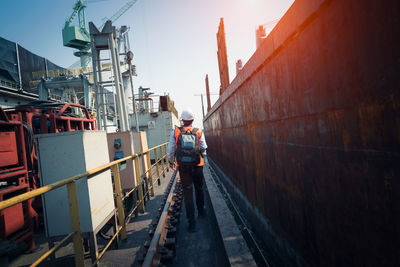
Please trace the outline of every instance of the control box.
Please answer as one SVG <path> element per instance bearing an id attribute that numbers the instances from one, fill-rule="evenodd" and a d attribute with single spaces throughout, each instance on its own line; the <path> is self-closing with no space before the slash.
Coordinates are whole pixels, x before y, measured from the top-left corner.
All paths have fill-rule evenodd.
<path id="1" fill-rule="evenodd" d="M 128 131 L 124 132 L 107 133 L 107 136 L 110 161 L 112 161 L 132 155 L 139 153 L 148 149 L 147 144 L 147 138 L 145 132 L 135 132 Z M 136 178 L 135 168 L 133 160 L 128 160 L 126 163 L 120 164 L 120 172 L 121 186 L 124 191 L 129 191 L 137 185 Z M 147 159 L 141 156 L 139 163 L 140 169 L 140 173 L 143 174 L 147 168 Z"/>

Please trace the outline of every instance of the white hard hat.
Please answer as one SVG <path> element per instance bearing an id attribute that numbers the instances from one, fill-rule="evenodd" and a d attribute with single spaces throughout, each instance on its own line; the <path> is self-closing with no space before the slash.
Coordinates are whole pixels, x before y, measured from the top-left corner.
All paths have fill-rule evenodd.
<path id="1" fill-rule="evenodd" d="M 188 121 L 194 120 L 194 115 L 192 110 L 190 109 L 185 109 L 184 111 L 183 109 L 181 116 L 181 120 Z"/>

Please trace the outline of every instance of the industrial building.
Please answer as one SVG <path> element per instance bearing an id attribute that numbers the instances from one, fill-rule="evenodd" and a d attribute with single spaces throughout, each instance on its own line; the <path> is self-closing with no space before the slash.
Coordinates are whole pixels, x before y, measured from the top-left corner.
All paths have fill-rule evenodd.
<path id="1" fill-rule="evenodd" d="M 148 91 L 140 86 L 138 98 L 136 99 L 138 104 L 138 111 L 137 113 L 139 130 L 146 132 L 149 147 L 154 147 L 159 145 L 167 139 L 168 141 L 172 130 L 181 126 L 181 122 L 178 118 L 178 113 L 168 95 L 162 96 L 155 96 L 148 92 Z M 131 128 L 136 129 L 136 121 L 131 114 Z M 150 159 L 155 160 L 154 155 L 152 154 Z M 154 101 L 158 99 L 158 102 Z"/>
<path id="2" fill-rule="evenodd" d="M 104 49 L 109 49 L 115 57 L 97 64 L 88 49 L 91 40 L 78 34 L 72 24 L 74 18 L 77 14 L 82 27 L 86 28 L 84 18 L 85 2 L 78 0 L 74 8 L 74 12 L 68 20 L 63 30 L 64 45 L 80 49 L 76 54 L 81 60 L 81 67 L 70 69 L 63 68 L 42 57 L 35 54 L 13 42 L 0 37 L 0 110 L 1 140 L 0 201 L 6 201 L 19 194 L 28 193 L 63 179 L 71 174 L 86 171 L 98 164 L 102 164 L 148 150 L 147 139 L 145 132 L 131 131 L 131 125 L 128 121 L 128 113 L 134 121 L 137 113 L 144 114 L 140 104 L 144 101 L 135 101 L 132 78 L 135 74 L 131 61 L 128 40 L 129 27 L 123 26 L 117 29 L 109 21 L 103 25 L 102 32 L 97 31 L 100 41 L 103 33 L 109 39 L 107 43 L 122 49 L 118 51 L 111 47 L 92 47 L 92 51 Z M 7 262 L 8 254 L 13 254 L 26 249 L 34 251 L 39 245 L 35 243 L 34 234 L 44 227 L 46 236 L 50 247 L 74 225 L 62 223 L 69 215 L 66 209 L 68 205 L 68 192 L 64 189 L 58 189 L 42 197 L 37 197 L 0 211 L 1 260 Z M 97 242 L 96 236 L 111 218 L 117 216 L 113 202 L 111 172 L 109 171 L 79 186 L 80 206 L 85 238 L 90 243 L 92 258 L 96 257 Z M 141 115 L 141 123 L 152 126 L 149 140 L 152 147 L 158 147 L 167 141 L 167 136 L 160 131 L 171 131 L 173 126 L 178 125 L 177 112 L 168 96 L 161 96 L 160 106 L 155 113 L 147 109 L 156 117 L 161 114 L 156 124 L 147 123 Z M 121 168 L 121 187 L 126 199 L 130 193 L 131 204 L 144 197 L 139 188 L 142 184 L 139 177 L 149 167 L 150 154 L 142 157 L 140 165 L 129 163 L 127 168 Z M 111 199 L 99 197 L 98 190 L 111 192 Z M 97 29 L 93 26 L 91 38 L 95 39 Z M 143 187 L 150 188 L 148 184 L 143 179 Z M 88 42 L 83 47 L 80 38 Z M 87 217 L 88 212 L 99 214 Z M 151 151 L 153 160 L 157 152 Z M 89 62 L 94 62 L 92 67 L 88 66 Z M 141 97 L 142 90 L 135 97 Z M 156 155 L 161 158 L 163 152 Z M 131 188 L 136 188 L 134 195 Z"/>
<path id="3" fill-rule="evenodd" d="M 12 107 L 20 104 L 24 104 L 33 100 L 38 99 L 38 92 L 35 88 L 42 77 L 45 78 L 52 76 L 58 76 L 61 74 L 68 74 L 67 70 L 53 63 L 45 58 L 38 56 L 14 42 L 5 39 L 0 36 L 0 80 L 1 92 L 0 105 L 3 107 Z"/>

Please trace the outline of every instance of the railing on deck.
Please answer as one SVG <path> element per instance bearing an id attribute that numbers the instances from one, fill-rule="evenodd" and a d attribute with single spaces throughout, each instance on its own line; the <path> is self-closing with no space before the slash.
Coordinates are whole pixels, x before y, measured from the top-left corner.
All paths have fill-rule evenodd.
<path id="1" fill-rule="evenodd" d="M 97 257 L 92 266 L 96 266 L 106 251 L 115 239 L 120 236 L 122 240 L 126 240 L 126 226 L 134 212 L 135 212 L 139 206 L 142 212 L 145 208 L 144 198 L 149 194 L 154 195 L 154 185 L 157 180 L 160 185 L 160 178 L 162 174 L 165 178 L 165 172 L 169 170 L 169 165 L 167 153 L 167 142 L 138 154 L 132 155 L 126 157 L 95 168 L 84 173 L 73 176 L 60 181 L 0 202 L 0 211 L 32 198 L 36 197 L 63 186 L 67 187 L 69 206 L 69 210 L 72 232 L 68 235 L 59 243 L 44 254 L 34 262 L 30 266 L 37 266 L 54 253 L 72 237 L 75 261 L 75 266 L 84 266 L 84 251 L 82 234 L 81 234 L 79 213 L 78 198 L 76 186 L 76 181 L 80 179 L 89 179 L 98 173 L 111 169 L 113 175 L 114 187 L 114 195 L 117 206 L 117 210 L 118 224 L 116 232 Z M 137 186 L 123 196 L 120 179 L 119 164 L 129 160 L 133 160 L 135 165 L 135 172 Z M 136 190 L 138 191 L 139 200 L 128 216 L 125 216 L 123 201 Z M 142 181 L 142 177 L 147 180 L 147 187 L 143 187 L 148 190 L 143 193 Z M 150 155 L 151 150 L 155 156 L 155 163 L 151 166 Z M 140 173 L 139 157 L 143 159 L 142 163 L 144 173 Z M 155 169 L 157 178 L 153 183 L 153 166 Z M 148 168 L 145 167 L 144 160 L 146 160 Z"/>
<path id="2" fill-rule="evenodd" d="M 13 82 L 7 81 L 0 79 L 0 85 L 6 87 L 14 89 L 19 89 L 19 84 Z"/>

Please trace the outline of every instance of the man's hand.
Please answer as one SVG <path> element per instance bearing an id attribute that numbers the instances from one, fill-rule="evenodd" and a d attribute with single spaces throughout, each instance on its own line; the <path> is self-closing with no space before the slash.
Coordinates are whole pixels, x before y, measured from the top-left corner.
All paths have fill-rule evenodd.
<path id="1" fill-rule="evenodd" d="M 174 170 L 175 168 L 176 170 L 176 166 L 175 162 L 170 162 L 170 168 Z"/>

